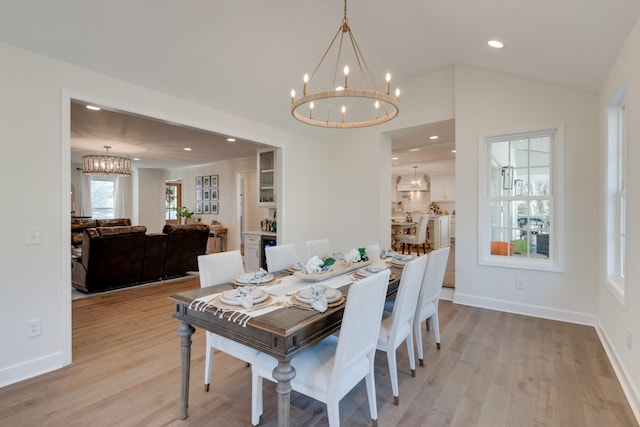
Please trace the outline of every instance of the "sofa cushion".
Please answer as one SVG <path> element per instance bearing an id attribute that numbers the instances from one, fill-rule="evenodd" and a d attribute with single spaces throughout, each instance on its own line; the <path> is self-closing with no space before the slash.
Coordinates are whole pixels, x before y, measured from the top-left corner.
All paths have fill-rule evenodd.
<path id="1" fill-rule="evenodd" d="M 115 218 L 113 219 L 97 219 L 96 222 L 96 227 L 103 227 L 124 226 L 130 226 L 132 221 L 128 218 Z"/>
<path id="2" fill-rule="evenodd" d="M 146 233 L 146 226 L 139 226 L 115 226 L 97 227 L 96 229 L 101 237 L 118 235 L 127 234 L 142 234 Z"/>

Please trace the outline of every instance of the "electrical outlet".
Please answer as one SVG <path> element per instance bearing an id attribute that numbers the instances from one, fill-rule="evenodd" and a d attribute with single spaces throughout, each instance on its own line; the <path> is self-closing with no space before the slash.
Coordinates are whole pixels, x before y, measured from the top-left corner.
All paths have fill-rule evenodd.
<path id="1" fill-rule="evenodd" d="M 522 290 L 525 289 L 524 282 L 522 278 L 516 278 L 515 281 L 515 285 L 516 289 Z"/>
<path id="2" fill-rule="evenodd" d="M 626 345 L 628 350 L 631 351 L 632 337 L 631 331 L 632 330 L 628 329 L 626 331 Z"/>
<path id="3" fill-rule="evenodd" d="M 27 338 L 33 337 L 42 335 L 41 334 L 41 320 L 39 319 L 34 319 L 26 322 L 27 326 L 27 329 L 26 334 Z"/>

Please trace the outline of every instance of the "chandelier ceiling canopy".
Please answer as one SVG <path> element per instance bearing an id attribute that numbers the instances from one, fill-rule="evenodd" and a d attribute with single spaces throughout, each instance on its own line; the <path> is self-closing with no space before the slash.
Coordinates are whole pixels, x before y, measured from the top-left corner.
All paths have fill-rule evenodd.
<path id="1" fill-rule="evenodd" d="M 105 155 L 84 155 L 82 161 L 82 170 L 83 174 L 95 176 L 109 176 L 114 177 L 123 176 L 131 176 L 131 160 L 127 158 L 109 155 L 110 146 L 104 146 L 106 153 Z"/>
<path id="2" fill-rule="evenodd" d="M 357 128 L 380 124 L 395 118 L 399 111 L 399 98 L 400 92 L 397 88 L 394 94 L 390 95 L 390 86 L 391 74 L 387 72 L 385 78 L 385 91 L 378 91 L 376 84 L 348 23 L 347 12 L 347 1 L 344 0 L 344 17 L 334 37 L 311 75 L 304 74 L 302 95 L 296 99 L 295 89 L 291 91 L 291 112 L 294 118 L 306 124 L 329 128 Z M 336 64 L 332 69 L 329 65 L 322 67 L 325 59 Z M 324 85 L 325 89 L 313 92 L 312 88 Z M 351 69 L 346 61 L 352 61 L 351 65 Z M 342 71 L 342 76 L 338 76 L 339 70 Z M 347 48 L 350 44 L 351 50 Z"/>

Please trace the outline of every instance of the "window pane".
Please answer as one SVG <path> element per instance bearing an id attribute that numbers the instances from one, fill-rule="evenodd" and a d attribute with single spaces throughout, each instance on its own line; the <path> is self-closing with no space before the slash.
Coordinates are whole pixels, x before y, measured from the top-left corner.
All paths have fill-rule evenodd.
<path id="1" fill-rule="evenodd" d="M 92 217 L 99 219 L 110 219 L 115 217 L 115 180 L 108 180 L 92 179 L 90 182 L 90 187 L 92 210 Z"/>

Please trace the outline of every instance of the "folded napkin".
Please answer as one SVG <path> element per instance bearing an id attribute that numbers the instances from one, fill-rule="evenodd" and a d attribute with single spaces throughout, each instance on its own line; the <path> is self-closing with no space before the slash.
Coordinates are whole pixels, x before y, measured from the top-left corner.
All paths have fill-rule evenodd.
<path id="1" fill-rule="evenodd" d="M 328 288 L 324 285 L 311 285 L 312 294 L 312 298 L 311 305 L 313 309 L 321 313 L 325 312 L 328 307 L 328 302 L 325 293 Z"/>
<path id="2" fill-rule="evenodd" d="M 251 294 L 255 287 L 237 287 L 236 290 L 236 294 L 235 298 L 245 309 L 249 309 L 253 307 L 253 298 Z"/>
<path id="3" fill-rule="evenodd" d="M 260 278 L 261 279 L 269 274 L 267 271 L 262 268 L 259 269 L 259 270 L 255 272 L 253 276 L 247 281 L 250 283 L 256 283 L 260 282 Z"/>

